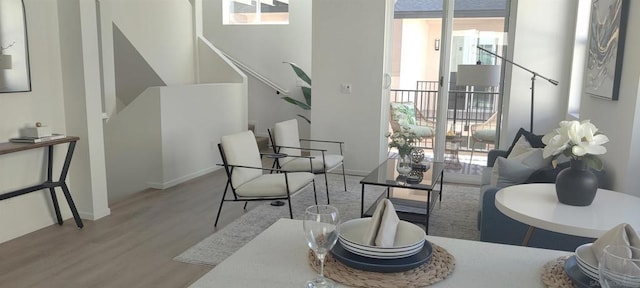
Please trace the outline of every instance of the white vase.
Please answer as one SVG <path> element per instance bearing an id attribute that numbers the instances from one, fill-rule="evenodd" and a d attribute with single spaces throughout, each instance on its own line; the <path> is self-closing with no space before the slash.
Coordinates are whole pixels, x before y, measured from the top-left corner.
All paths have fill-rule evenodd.
<path id="1" fill-rule="evenodd" d="M 409 155 L 400 155 L 398 159 L 396 159 L 396 169 L 401 176 L 407 176 L 408 174 L 412 169 L 412 163 L 410 158 Z"/>

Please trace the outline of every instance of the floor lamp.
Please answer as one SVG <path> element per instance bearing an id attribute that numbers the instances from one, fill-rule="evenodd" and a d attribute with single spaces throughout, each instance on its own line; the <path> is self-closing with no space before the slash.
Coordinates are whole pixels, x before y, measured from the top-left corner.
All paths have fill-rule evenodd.
<path id="1" fill-rule="evenodd" d="M 524 67 L 505 58 L 483 48 L 475 46 L 480 50 L 492 55 L 501 59 L 530 73 L 532 73 L 531 82 L 531 93 L 530 128 L 530 132 L 533 133 L 533 129 L 534 107 L 534 100 L 535 82 L 537 76 L 547 81 L 556 86 L 560 83 L 555 80 L 545 77 L 541 75 L 536 72 Z"/>

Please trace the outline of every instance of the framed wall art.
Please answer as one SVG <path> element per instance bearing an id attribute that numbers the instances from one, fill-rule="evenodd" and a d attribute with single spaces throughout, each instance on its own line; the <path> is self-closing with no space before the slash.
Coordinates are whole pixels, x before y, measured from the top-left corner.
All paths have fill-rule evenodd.
<path id="1" fill-rule="evenodd" d="M 593 96 L 611 100 L 618 100 L 625 39 L 629 0 L 592 0 L 589 33 L 588 52 L 585 75 L 584 86 L 585 92 Z"/>
<path id="2" fill-rule="evenodd" d="M 15 92 L 22 92 L 31 91 L 30 73 L 28 52 L 26 22 L 24 5 L 22 0 L 0 0 L 0 93 Z"/>

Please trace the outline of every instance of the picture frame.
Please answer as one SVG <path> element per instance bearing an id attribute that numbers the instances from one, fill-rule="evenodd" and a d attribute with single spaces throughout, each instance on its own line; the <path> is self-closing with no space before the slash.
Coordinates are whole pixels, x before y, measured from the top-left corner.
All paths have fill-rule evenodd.
<path id="1" fill-rule="evenodd" d="M 0 0 L 0 93 L 25 92 L 31 91 L 31 87 L 28 48 L 28 43 L 25 8 L 23 0 Z"/>
<path id="2" fill-rule="evenodd" d="M 623 61 L 625 38 L 629 5 L 630 0 L 592 0 L 591 5 L 591 13 L 589 25 L 589 35 L 584 83 L 584 92 L 592 96 L 614 101 L 619 99 L 619 93 L 621 73 Z"/>

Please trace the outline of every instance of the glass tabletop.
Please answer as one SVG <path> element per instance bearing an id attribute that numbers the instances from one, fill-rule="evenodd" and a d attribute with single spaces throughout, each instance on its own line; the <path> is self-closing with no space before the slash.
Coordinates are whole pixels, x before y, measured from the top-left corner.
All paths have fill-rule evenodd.
<path id="1" fill-rule="evenodd" d="M 423 162 L 422 164 L 428 163 L 429 168 L 425 172 L 421 169 L 415 169 L 408 175 L 417 175 L 420 180 L 419 182 L 415 183 L 407 180 L 407 177 L 399 176 L 399 174 L 396 170 L 396 165 L 397 159 L 390 159 L 392 158 L 386 160 L 381 164 L 362 180 L 359 182 L 363 184 L 416 189 L 425 190 L 433 190 L 436 183 L 440 180 L 445 164 L 441 162 Z M 419 176 L 423 176 L 421 180 Z"/>

